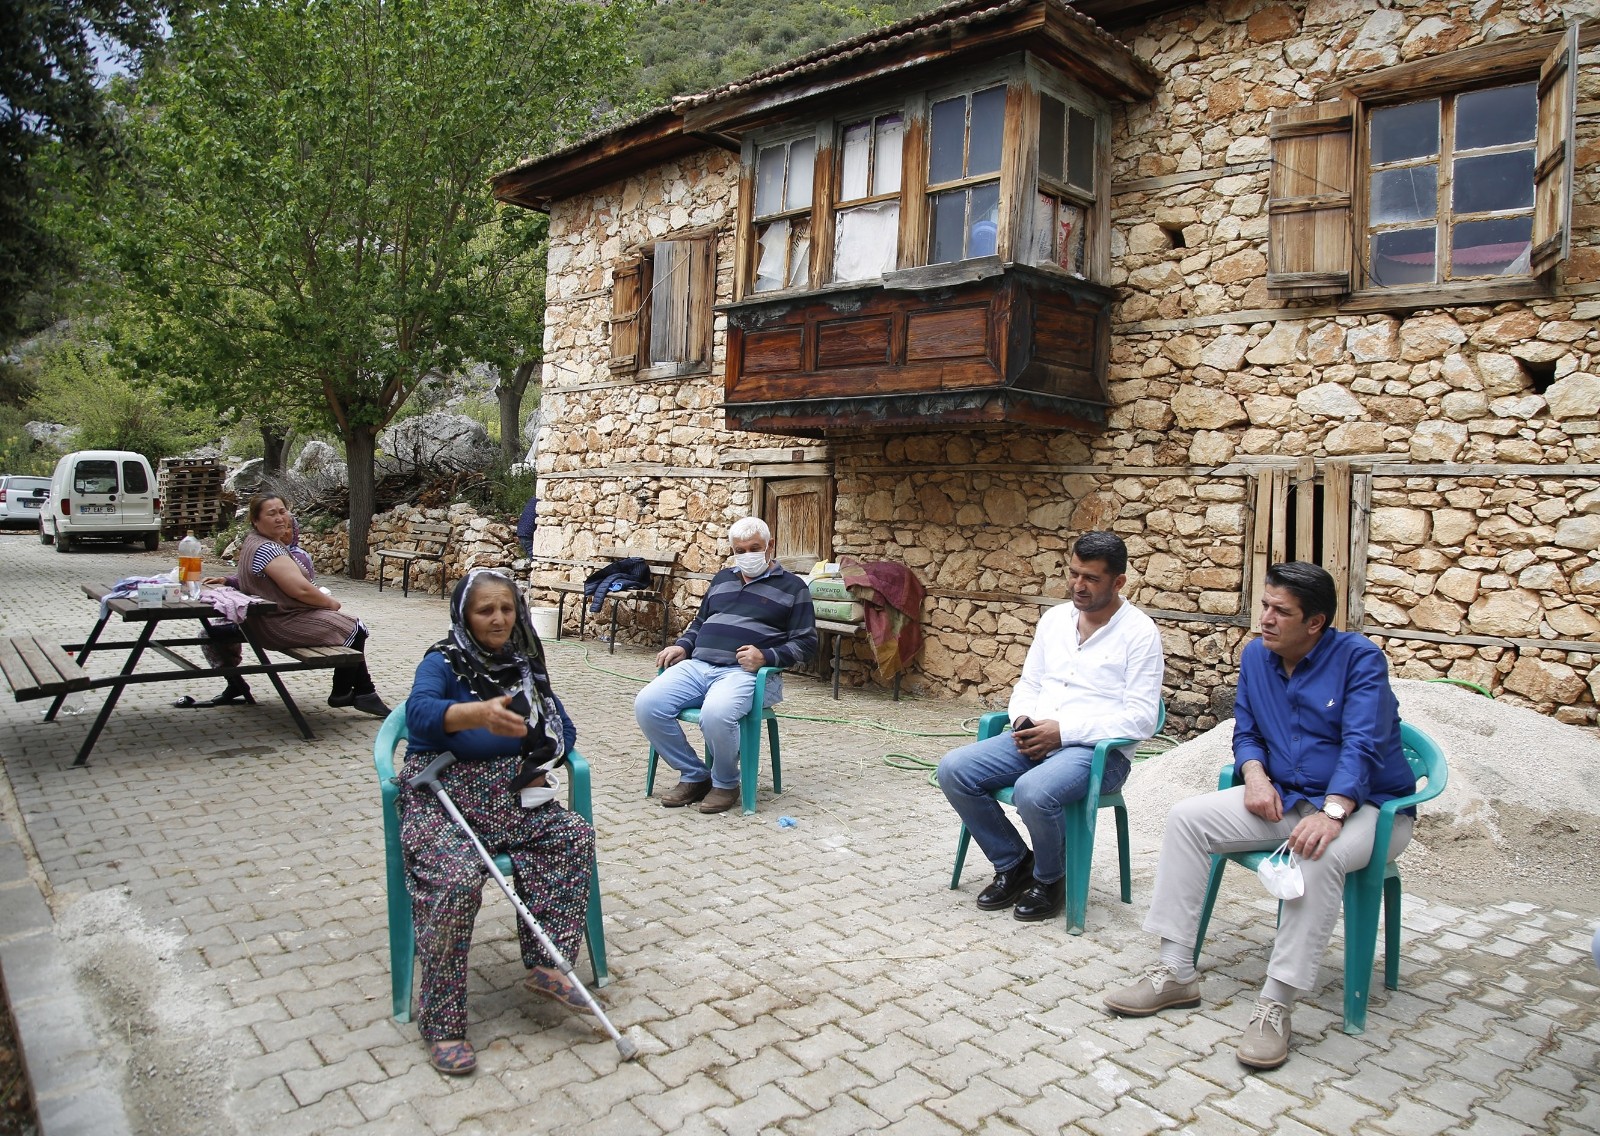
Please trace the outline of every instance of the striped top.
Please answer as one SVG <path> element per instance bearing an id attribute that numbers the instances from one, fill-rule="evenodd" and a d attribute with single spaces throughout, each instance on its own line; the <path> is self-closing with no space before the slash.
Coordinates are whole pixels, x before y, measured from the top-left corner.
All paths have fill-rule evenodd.
<path id="1" fill-rule="evenodd" d="M 817 639 L 812 599 L 804 580 L 774 563 L 765 574 L 747 583 L 736 568 L 724 568 L 714 576 L 696 617 L 676 642 L 693 658 L 716 666 L 736 666 L 738 648 L 750 644 L 762 649 L 766 665 L 787 668 L 803 663 L 816 651 Z"/>

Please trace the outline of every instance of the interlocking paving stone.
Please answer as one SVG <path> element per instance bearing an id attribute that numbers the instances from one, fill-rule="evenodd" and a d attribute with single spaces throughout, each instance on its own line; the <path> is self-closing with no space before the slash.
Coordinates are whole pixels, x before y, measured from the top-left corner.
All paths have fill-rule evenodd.
<path id="1" fill-rule="evenodd" d="M 652 649 L 623 642 L 613 657 L 570 638 L 548 645 L 553 674 L 592 765 L 612 984 L 601 993 L 611 1017 L 640 1047 L 632 1064 L 591 1023 L 523 993 L 513 917 L 502 896 L 487 891 L 471 957 L 468 1015 L 481 1066 L 473 1077 L 447 1080 L 429 1068 L 414 1025 L 390 1020 L 383 842 L 370 756 L 376 721 L 323 705 L 326 676 L 292 675 L 287 682 L 318 735 L 304 743 L 260 683 L 258 706 L 181 715 L 167 706 L 184 684 L 130 688 L 86 771 L 69 768 L 86 716 L 43 724 L 33 704 L 0 703 L 0 754 L 57 915 L 102 892 L 124 895 L 147 924 L 173 934 L 185 992 L 203 1009 L 190 1025 L 224 1070 L 225 1124 L 241 1134 L 635 1134 L 901 1132 L 914 1136 L 1080 1132 L 1286 1133 L 1577 1132 L 1600 1130 L 1600 979 L 1587 959 L 1593 914 L 1560 912 L 1519 896 L 1478 910 L 1407 894 L 1400 990 L 1386 991 L 1376 970 L 1366 1034 L 1343 1034 L 1342 935 L 1335 935 L 1318 987 L 1297 1004 L 1291 1062 L 1268 1075 L 1244 1071 L 1232 1052 L 1263 976 L 1272 938 L 1274 906 L 1243 873 L 1229 874 L 1205 948 L 1202 1008 L 1120 1020 L 1099 1005 L 1106 987 L 1127 983 L 1153 953 L 1142 929 L 1156 849 L 1135 839 L 1135 904 L 1117 902 L 1113 834 L 1100 831 L 1086 933 L 1070 937 L 1058 920 L 1029 926 L 972 905 L 991 870 L 974 848 L 960 889 L 947 889 L 956 827 L 945 801 L 922 777 L 882 765 L 884 750 L 907 747 L 934 759 L 955 739 L 915 738 L 834 722 L 782 719 L 786 793 L 774 798 L 764 779 L 755 816 L 664 810 L 643 795 L 644 757 L 630 701 L 654 670 Z M 168 567 L 163 557 L 129 553 L 64 558 L 27 541 L 0 539 L 0 580 L 30 596 L 28 632 L 79 638 L 93 616 L 75 581 Z M 374 631 L 369 665 L 389 701 L 401 699 L 422 652 L 446 626 L 444 602 L 336 579 L 327 583 Z M 953 733 L 972 708 L 849 689 L 837 704 L 817 680 L 795 676 L 781 711 L 821 718 L 871 718 L 908 730 Z M 107 1064 L 113 1089 L 131 1072 L 118 1031 L 164 1028 L 101 1006 L 101 1033 L 77 1044 Z M 11 888 L 34 887 L 0 843 L 0 917 Z M 26 929 L 0 918 L 0 941 Z M 21 617 L 0 604 L 1 633 Z"/>

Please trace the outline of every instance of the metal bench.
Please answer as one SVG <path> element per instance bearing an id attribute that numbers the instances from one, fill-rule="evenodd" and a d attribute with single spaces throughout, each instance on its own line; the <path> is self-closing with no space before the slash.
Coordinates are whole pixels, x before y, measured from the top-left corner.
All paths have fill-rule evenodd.
<path id="1" fill-rule="evenodd" d="M 414 547 L 410 548 L 384 548 L 373 551 L 378 558 L 378 582 L 380 593 L 384 588 L 383 560 L 396 559 L 403 563 L 402 579 L 403 595 L 408 597 L 410 572 L 413 564 L 420 561 L 439 563 L 441 572 L 440 593 L 444 597 L 448 592 L 448 568 L 444 561 L 444 554 L 451 532 L 449 524 L 419 523 L 408 526 L 406 537 Z"/>
<path id="2" fill-rule="evenodd" d="M 608 593 L 604 599 L 612 602 L 609 651 L 614 654 L 619 607 L 625 602 L 637 609 L 640 604 L 654 604 L 661 608 L 662 635 L 661 644 L 664 649 L 668 642 L 670 623 L 669 617 L 672 579 L 677 554 L 643 549 L 617 547 L 603 550 L 602 557 L 591 564 L 585 575 L 619 559 L 636 557 L 646 562 L 652 577 L 652 587 Z M 539 582 L 534 586 L 548 588 L 558 594 L 557 639 L 562 637 L 565 603 L 568 596 L 578 596 L 580 616 L 579 639 L 583 638 L 588 610 L 583 596 L 584 586 L 582 582 L 567 581 Z"/>

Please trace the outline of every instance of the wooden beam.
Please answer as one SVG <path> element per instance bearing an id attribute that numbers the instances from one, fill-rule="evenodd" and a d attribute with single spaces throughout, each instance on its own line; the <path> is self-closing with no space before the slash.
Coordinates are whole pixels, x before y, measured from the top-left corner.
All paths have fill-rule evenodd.
<path id="1" fill-rule="evenodd" d="M 1363 472 L 1352 475 L 1350 533 L 1350 562 L 1347 588 L 1345 592 L 1346 616 L 1340 627 L 1351 628 L 1362 626 L 1365 620 L 1364 596 L 1368 558 L 1369 528 L 1371 505 L 1372 473 Z"/>
<path id="2" fill-rule="evenodd" d="M 1589 654 L 1600 654 L 1600 643 L 1588 641 L 1554 640 L 1473 635 L 1455 635 L 1367 624 L 1360 629 L 1365 635 L 1446 644 L 1474 646 L 1493 646 L 1523 650 L 1553 650 Z"/>
<path id="3" fill-rule="evenodd" d="M 1286 468 L 1276 468 L 1271 471 L 1271 524 L 1270 563 L 1280 563 L 1290 559 L 1287 524 L 1287 507 L 1290 476 L 1290 470 Z"/>
<path id="4" fill-rule="evenodd" d="M 1249 545 L 1251 555 L 1249 563 L 1249 625 L 1252 630 L 1258 629 L 1259 611 L 1265 584 L 1265 574 L 1271 563 L 1270 554 L 1273 479 L 1270 471 L 1264 470 L 1254 475 L 1255 485 L 1254 507 L 1250 522 Z"/>
<path id="5" fill-rule="evenodd" d="M 1315 494 L 1316 472 L 1315 459 L 1310 455 L 1305 455 L 1297 462 L 1294 479 L 1296 510 L 1296 527 L 1294 537 L 1294 559 L 1315 562 L 1314 542 L 1315 530 Z"/>
<path id="6" fill-rule="evenodd" d="M 1349 570 L 1352 558 L 1350 513 L 1352 481 L 1351 463 L 1347 460 L 1330 459 L 1324 465 L 1324 532 L 1325 566 L 1334 578 L 1339 605 L 1334 618 L 1334 627 L 1347 627 L 1348 594 L 1350 585 Z"/>

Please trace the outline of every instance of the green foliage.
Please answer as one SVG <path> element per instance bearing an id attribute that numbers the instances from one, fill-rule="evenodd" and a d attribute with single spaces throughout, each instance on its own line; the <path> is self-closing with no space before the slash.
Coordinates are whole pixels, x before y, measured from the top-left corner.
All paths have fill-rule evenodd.
<path id="1" fill-rule="evenodd" d="M 669 0 L 645 10 L 631 44 L 640 65 L 632 101 L 643 106 L 663 105 L 675 95 L 705 91 L 835 43 L 937 7 L 931 0 L 886 0 L 880 3 L 847 3 L 834 0 Z"/>
<path id="2" fill-rule="evenodd" d="M 51 447 L 38 445 L 25 429 L 25 424 L 31 417 L 23 408 L 0 405 L 0 472 L 11 474 L 49 476 L 52 472 L 60 453 Z"/>
<path id="3" fill-rule="evenodd" d="M 513 525 L 520 517 L 525 504 L 536 493 L 536 474 L 525 467 L 512 468 L 512 464 L 501 458 L 483 474 L 483 480 L 473 486 L 467 495 L 480 509 Z"/>
<path id="4" fill-rule="evenodd" d="M 0 6 L 0 153 L 6 156 L 0 163 L 0 344 L 51 323 L 56 292 L 76 269 L 74 248 L 48 222 L 58 189 L 52 167 L 66 162 L 88 173 L 103 174 L 116 162 L 115 147 L 95 81 L 97 52 L 126 63 L 132 51 L 151 42 L 162 5 L 153 0 L 8 0 Z"/>
<path id="5" fill-rule="evenodd" d="M 155 466 L 161 457 L 179 454 L 209 440 L 215 434 L 216 418 L 209 410 L 175 404 L 160 388 L 129 380 L 112 365 L 108 343 L 89 330 L 74 329 L 52 334 L 24 361 L 34 380 L 34 413 L 44 420 L 70 424 L 78 428 L 73 447 L 80 449 L 125 449 L 141 453 Z"/>

